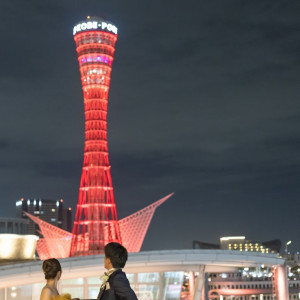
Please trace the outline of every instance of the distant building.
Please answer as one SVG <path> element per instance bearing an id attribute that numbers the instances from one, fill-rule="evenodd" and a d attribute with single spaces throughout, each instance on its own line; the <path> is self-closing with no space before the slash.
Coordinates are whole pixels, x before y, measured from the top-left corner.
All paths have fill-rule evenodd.
<path id="1" fill-rule="evenodd" d="M 227 237 L 220 237 L 220 244 L 212 244 L 200 241 L 193 241 L 193 249 L 220 249 L 225 250 L 246 251 L 252 252 L 271 253 L 279 253 L 282 245 L 280 240 L 276 239 L 269 241 L 265 242 L 261 242 L 246 240 L 246 236 L 231 236 Z"/>
<path id="2" fill-rule="evenodd" d="M 282 276 L 274 266 L 267 266 L 263 264 L 256 264 L 256 266 L 239 268 L 230 272 L 212 272 L 207 274 L 208 278 L 207 286 L 208 294 L 207 299 L 212 300 L 274 300 L 278 290 L 279 286 L 274 278 Z M 220 244 L 213 244 L 200 241 L 193 241 L 193 249 L 210 249 L 210 251 L 216 251 L 212 249 L 231 250 L 233 255 L 233 251 L 237 251 L 241 253 L 250 252 L 249 255 L 261 255 L 267 257 L 270 255 L 276 255 L 280 257 L 279 255 L 282 244 L 280 240 L 276 239 L 265 242 L 260 242 L 247 240 L 245 236 L 231 236 L 227 237 L 220 237 Z M 288 256 L 290 261 L 286 260 L 284 269 L 288 276 L 289 297 L 283 296 L 283 300 L 296 299 L 300 299 L 300 269 L 298 261 L 300 255 L 298 254 Z M 258 252 L 257 254 L 252 252 Z"/>
<path id="3" fill-rule="evenodd" d="M 252 241 L 246 240 L 246 236 L 235 236 L 231 237 L 221 237 L 220 240 L 220 248 L 226 250 L 251 251 L 250 252 L 272 253 L 279 253 L 280 251 L 281 245 L 281 241 L 277 239 L 271 241 L 263 242 Z"/>
<path id="4" fill-rule="evenodd" d="M 16 218 L 0 217 L 0 234 L 28 234 L 28 230 L 29 220 L 26 220 L 22 218 Z"/>
<path id="5" fill-rule="evenodd" d="M 65 209 L 63 203 L 63 199 L 57 200 L 51 200 L 39 198 L 35 198 L 27 199 L 22 198 L 16 202 L 17 214 L 18 218 L 22 218 L 28 220 L 28 234 L 34 234 L 39 235 L 38 231 L 39 231 L 38 225 L 28 219 L 24 212 L 26 212 L 35 216 L 51 224 L 67 231 L 71 232 L 72 228 L 72 213 L 70 208 Z"/>

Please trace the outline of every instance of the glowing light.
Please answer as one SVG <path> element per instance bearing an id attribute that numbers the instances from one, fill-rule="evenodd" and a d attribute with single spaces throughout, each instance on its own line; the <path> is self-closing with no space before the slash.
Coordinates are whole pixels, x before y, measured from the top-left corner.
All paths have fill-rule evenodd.
<path id="1" fill-rule="evenodd" d="M 59 201 L 57 201 L 56 204 L 57 207 L 59 207 Z"/>
<path id="2" fill-rule="evenodd" d="M 73 27 L 73 35 L 75 35 L 80 32 L 85 31 L 95 30 L 112 32 L 113 34 L 117 34 L 118 30 L 116 26 L 110 23 L 98 20 L 98 19 L 94 21 L 93 22 L 89 16 L 87 19 L 92 21 L 90 21 L 84 22 L 82 22 Z"/>
<path id="3" fill-rule="evenodd" d="M 245 236 L 234 236 L 232 237 L 224 237 L 220 238 L 221 241 L 236 240 L 245 239 Z"/>
<path id="4" fill-rule="evenodd" d="M 27 204 L 29 207 L 30 203 L 30 200 L 27 200 Z"/>
<path id="5" fill-rule="evenodd" d="M 31 259 L 35 258 L 35 254 L 36 244 L 38 237 L 34 235 L 28 235 L 6 234 L 0 234 L 0 259 Z"/>
<path id="6" fill-rule="evenodd" d="M 289 241 L 285 244 L 288 245 L 289 245 L 293 242 L 291 241 Z"/>
<path id="7" fill-rule="evenodd" d="M 22 201 L 17 201 L 16 204 L 17 207 L 22 205 Z"/>

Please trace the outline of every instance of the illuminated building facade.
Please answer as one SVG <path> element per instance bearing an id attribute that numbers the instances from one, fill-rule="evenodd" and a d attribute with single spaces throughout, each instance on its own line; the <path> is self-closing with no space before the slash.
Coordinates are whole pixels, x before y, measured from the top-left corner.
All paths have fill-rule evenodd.
<path id="1" fill-rule="evenodd" d="M 265 253 L 270 253 L 273 251 L 270 249 L 265 247 L 261 244 L 257 242 L 253 242 L 249 241 L 246 240 L 246 237 L 242 236 L 230 236 L 228 237 L 221 237 L 220 240 L 221 249 L 235 250 L 242 251 L 260 252 Z"/>
<path id="2" fill-rule="evenodd" d="M 279 299 L 279 293 L 283 293 L 278 291 L 279 286 L 285 282 L 286 274 L 282 275 L 282 269 L 278 270 L 274 265 L 273 268 L 263 265 L 253 268 L 249 267 L 241 268 L 238 272 L 208 273 L 208 299 L 213 300 L 217 299 L 224 300 L 274 300 Z M 287 285 L 289 290 L 289 295 L 283 295 L 281 299 L 300 299 L 300 272 L 294 273 L 288 272 L 288 281 Z"/>
<path id="3" fill-rule="evenodd" d="M 79 191 L 79 195 L 73 230 L 70 254 L 72 256 L 90 255 L 103 253 L 105 244 L 113 241 L 122 243 L 122 241 L 115 202 L 108 155 L 107 136 L 107 109 L 110 80 L 113 59 L 117 37 L 117 27 L 101 18 L 93 17 L 88 17 L 85 21 L 79 22 L 74 28 L 73 32 L 78 59 L 84 100 L 85 122 L 85 133 L 84 156 L 82 172 Z"/>
<path id="4" fill-rule="evenodd" d="M 221 249 L 226 250 L 243 251 L 250 252 L 273 253 L 280 253 L 281 246 L 281 242 L 278 238 L 270 241 L 262 242 L 252 241 L 246 240 L 246 236 L 230 236 L 228 237 L 220 237 L 220 244 L 215 244 L 199 241 L 193 241 L 193 249 Z"/>
<path id="5" fill-rule="evenodd" d="M 246 240 L 246 236 L 234 236 L 230 237 L 221 237 L 220 240 L 220 248 L 223 249 L 230 250 L 243 251 L 267 253 L 280 253 L 281 243 L 279 240 L 275 240 L 267 242 L 263 242 L 261 243 L 259 242 Z"/>
<path id="6" fill-rule="evenodd" d="M 63 199 L 57 200 L 52 200 L 39 198 L 27 199 L 22 198 L 16 202 L 17 214 L 18 218 L 28 219 L 26 213 L 33 215 L 40 219 L 45 221 L 53 225 L 68 231 L 71 231 L 72 219 L 72 213 L 70 208 L 66 209 L 64 208 Z M 27 233 L 30 234 L 38 235 L 39 228 L 37 224 L 29 220 Z"/>

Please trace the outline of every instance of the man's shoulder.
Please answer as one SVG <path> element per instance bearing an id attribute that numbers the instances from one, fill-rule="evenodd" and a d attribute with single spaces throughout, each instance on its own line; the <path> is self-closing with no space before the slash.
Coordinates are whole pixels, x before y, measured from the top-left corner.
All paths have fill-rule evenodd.
<path id="1" fill-rule="evenodd" d="M 126 274 L 126 273 L 121 270 L 123 269 L 118 269 L 109 277 L 112 279 L 117 278 L 121 278 L 126 277 L 127 279 Z"/>
<path id="2" fill-rule="evenodd" d="M 129 281 L 128 280 L 125 272 L 124 272 L 120 269 L 119 269 L 113 273 L 110 277 L 109 281 L 114 285 L 112 286 L 119 285 L 129 285 Z"/>

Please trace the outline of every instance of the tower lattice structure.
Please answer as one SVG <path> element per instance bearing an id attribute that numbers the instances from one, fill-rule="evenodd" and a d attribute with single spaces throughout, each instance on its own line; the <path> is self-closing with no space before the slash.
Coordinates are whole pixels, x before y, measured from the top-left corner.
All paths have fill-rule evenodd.
<path id="1" fill-rule="evenodd" d="M 84 158 L 79 192 L 79 196 L 73 230 L 70 252 L 70 256 L 90 255 L 103 253 L 105 244 L 112 242 L 122 242 L 118 220 L 110 169 L 107 141 L 107 112 L 108 96 L 113 57 L 115 49 L 115 43 L 117 39 L 117 28 L 111 23 L 101 18 L 91 17 L 87 17 L 87 19 L 77 24 L 74 28 L 73 32 L 76 45 L 84 99 L 85 123 L 85 133 Z"/>

